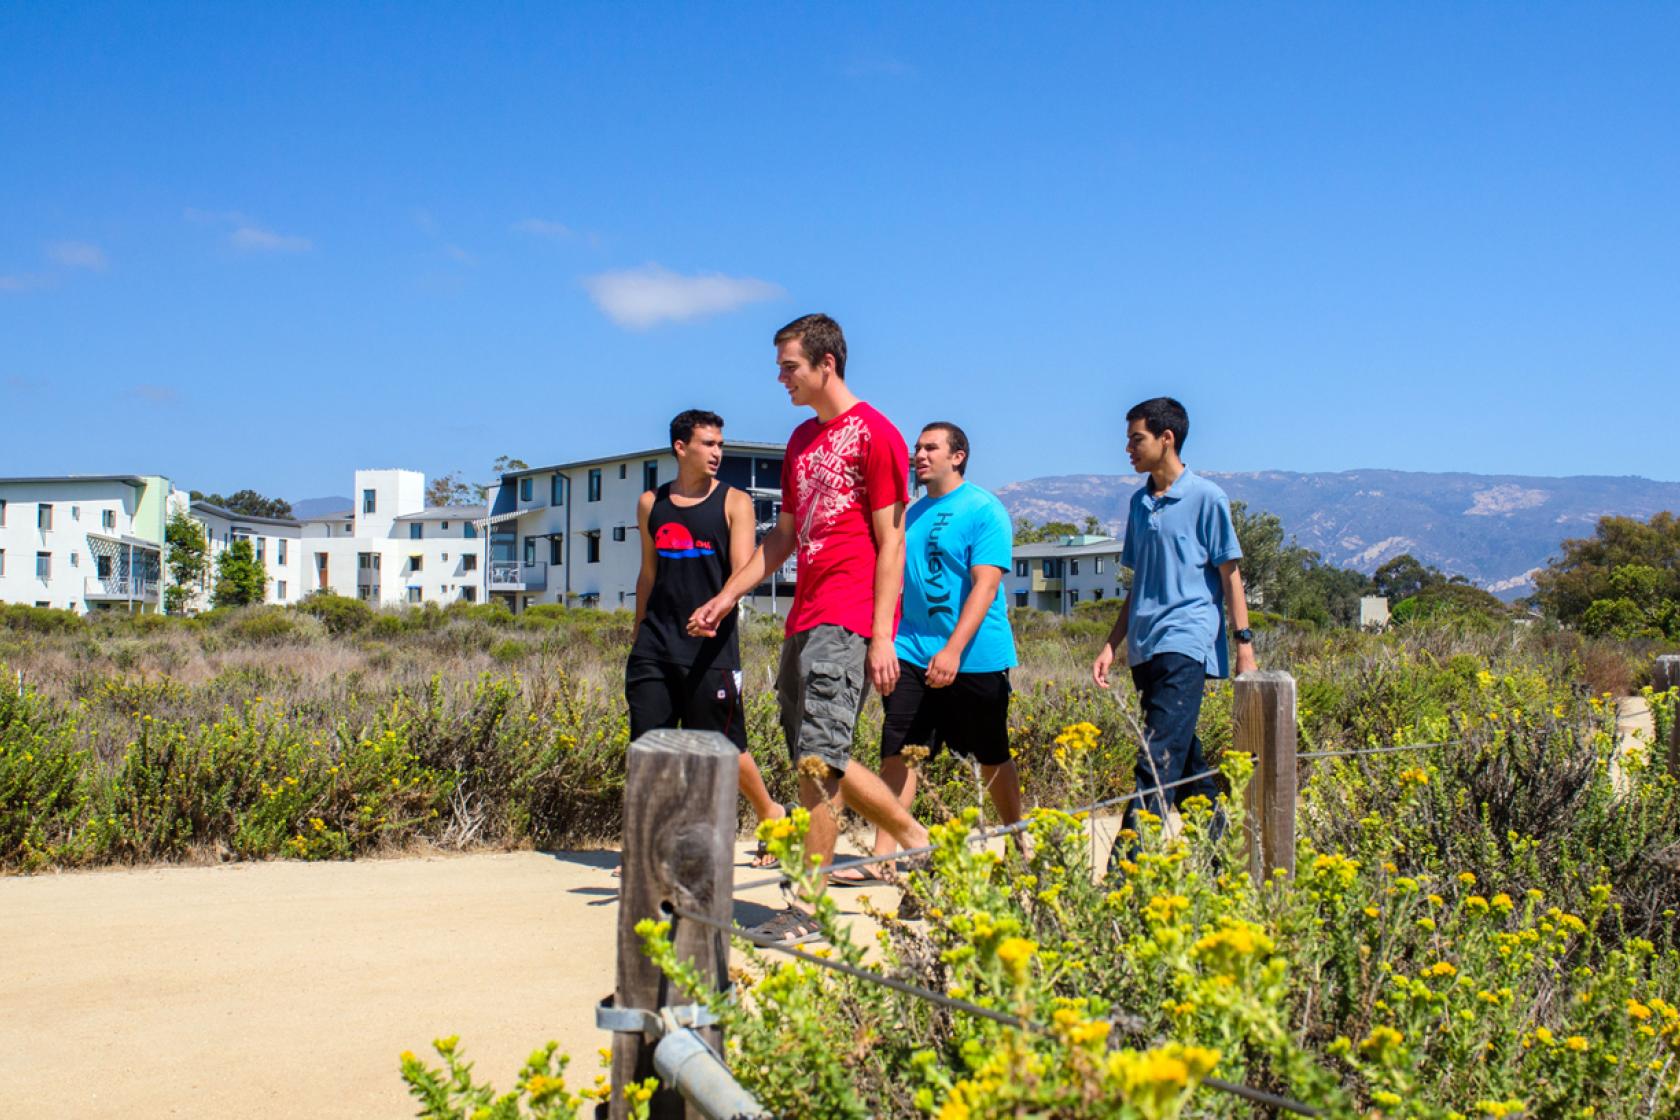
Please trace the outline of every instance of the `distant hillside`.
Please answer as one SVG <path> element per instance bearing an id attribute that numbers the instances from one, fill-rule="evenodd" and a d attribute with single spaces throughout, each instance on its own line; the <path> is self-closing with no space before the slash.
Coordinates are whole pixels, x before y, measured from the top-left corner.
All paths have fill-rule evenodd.
<path id="1" fill-rule="evenodd" d="M 346 511 L 352 508 L 352 499 L 348 497 L 319 497 L 299 500 L 292 502 L 294 516 L 303 519 Z"/>
<path id="2" fill-rule="evenodd" d="M 1334 564 L 1369 573 L 1390 557 L 1406 552 L 1447 572 L 1464 575 L 1506 599 L 1532 591 L 1531 573 L 1558 553 L 1561 540 L 1591 535 L 1599 516 L 1613 514 L 1645 518 L 1664 510 L 1680 512 L 1680 484 L 1638 478 L 1586 476 L 1563 478 L 1362 470 L 1337 473 L 1246 472 L 1205 474 L 1252 510 L 1277 514 L 1287 532 Z M 1129 497 L 1143 479 L 1132 475 L 1069 475 L 1034 479 L 1002 486 L 997 492 L 1013 516 L 1080 523 L 1090 513 L 1116 534 L 1123 529 Z"/>

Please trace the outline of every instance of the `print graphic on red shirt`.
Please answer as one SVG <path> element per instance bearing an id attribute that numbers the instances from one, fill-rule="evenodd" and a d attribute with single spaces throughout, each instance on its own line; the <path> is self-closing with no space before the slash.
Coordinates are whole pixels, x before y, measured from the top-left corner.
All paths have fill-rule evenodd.
<path id="1" fill-rule="evenodd" d="M 869 638 L 872 627 L 876 553 L 871 521 L 872 512 L 908 500 L 908 453 L 905 441 L 889 420 L 862 401 L 825 424 L 813 418 L 800 425 L 791 436 L 783 467 L 783 509 L 793 518 L 797 531 L 797 568 L 795 600 L 786 621 L 790 635 L 822 624 L 835 624 Z"/>

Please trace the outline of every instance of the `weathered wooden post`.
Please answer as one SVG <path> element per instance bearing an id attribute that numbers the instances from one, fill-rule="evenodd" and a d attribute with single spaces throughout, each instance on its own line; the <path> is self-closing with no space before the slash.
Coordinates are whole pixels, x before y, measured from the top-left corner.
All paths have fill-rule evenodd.
<path id="1" fill-rule="evenodd" d="M 1656 658 L 1653 667 L 1653 688 L 1660 692 L 1672 688 L 1680 688 L 1680 655 L 1664 655 Z M 1668 753 L 1669 772 L 1680 778 L 1680 708 L 1677 708 L 1671 731 Z"/>
<path id="2" fill-rule="evenodd" d="M 732 852 L 736 831 L 738 751 L 723 735 L 713 732 L 656 729 L 635 741 L 629 748 L 623 819 L 622 871 L 618 922 L 616 1010 L 635 1009 L 657 1013 L 661 1007 L 690 1003 L 689 997 L 674 989 L 644 953 L 634 927 L 644 918 L 661 919 L 667 902 L 707 916 L 727 926 L 732 916 L 733 868 Z M 623 1087 L 653 1075 L 656 1034 L 640 1030 L 617 1030 L 613 1036 L 611 1119 L 622 1120 L 629 1115 Z M 722 989 L 728 985 L 729 939 L 721 930 L 677 919 L 674 932 L 675 950 Z M 688 1110 L 676 1090 L 663 1085 L 652 1101 L 652 1116 L 658 1120 L 676 1120 L 701 1113 Z M 700 1033 L 720 1053 L 721 1032 L 713 1026 Z"/>
<path id="3" fill-rule="evenodd" d="M 1247 790 L 1247 832 L 1251 875 L 1258 886 L 1268 880 L 1275 869 L 1282 868 L 1292 876 L 1295 869 L 1296 809 L 1298 781 L 1296 750 L 1296 684 L 1291 674 L 1274 670 L 1247 673 L 1235 678 L 1233 705 L 1233 748 L 1253 755 L 1256 768 Z"/>

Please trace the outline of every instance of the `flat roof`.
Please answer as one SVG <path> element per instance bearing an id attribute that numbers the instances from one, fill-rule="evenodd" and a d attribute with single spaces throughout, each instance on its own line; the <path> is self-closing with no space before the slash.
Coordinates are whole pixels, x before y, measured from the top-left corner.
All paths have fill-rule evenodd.
<path id="1" fill-rule="evenodd" d="M 474 520 L 484 518 L 488 512 L 488 506 L 481 504 L 439 507 L 428 507 L 419 512 L 397 516 L 394 520 L 398 522 L 464 520 Z"/>
<path id="2" fill-rule="evenodd" d="M 239 513 L 214 504 L 202 501 L 195 501 L 191 503 L 191 510 L 206 512 L 233 522 L 266 524 L 287 527 L 298 527 L 302 523 L 296 518 L 277 518 Z"/>
<path id="3" fill-rule="evenodd" d="M 1054 542 L 1038 542 L 1013 546 L 1012 553 L 1015 558 L 1069 557 L 1080 557 L 1088 555 L 1101 555 L 1120 554 L 1124 543 L 1118 539 L 1111 539 L 1094 544 L 1070 545 Z"/>
<path id="4" fill-rule="evenodd" d="M 576 461 L 522 469 L 518 471 L 504 472 L 499 478 L 510 479 L 631 459 L 656 458 L 673 453 L 669 444 L 647 449 Z M 786 450 L 785 442 L 780 443 L 725 440 L 724 455 L 741 452 L 783 455 Z"/>
<path id="5" fill-rule="evenodd" d="M 65 483 L 86 483 L 119 482 L 142 488 L 147 484 L 145 477 L 134 475 L 61 475 L 59 476 L 26 476 L 0 477 L 0 484 Z"/>

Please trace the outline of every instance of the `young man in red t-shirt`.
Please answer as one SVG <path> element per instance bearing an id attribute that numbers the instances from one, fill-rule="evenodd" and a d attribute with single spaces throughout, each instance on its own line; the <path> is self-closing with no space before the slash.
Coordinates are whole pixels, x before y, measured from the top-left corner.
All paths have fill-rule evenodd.
<path id="1" fill-rule="evenodd" d="M 907 849 L 926 845 L 927 834 L 875 773 L 849 758 L 855 721 L 870 685 L 884 696 L 892 692 L 900 671 L 894 642 L 905 555 L 904 513 L 908 498 L 908 452 L 901 435 L 886 418 L 851 392 L 845 379 L 846 345 L 840 326 L 826 315 L 807 315 L 776 333 L 778 378 L 795 406 L 812 408 L 817 415 L 798 426 L 789 441 L 782 472 L 783 505 L 777 522 L 745 565 L 735 570 L 721 592 L 693 613 L 690 631 L 709 635 L 739 600 L 798 548 L 795 599 L 787 617 L 777 689 L 783 729 L 795 765 L 813 755 L 827 765 L 821 782 L 800 770 L 800 801 L 812 810 L 838 796 Z M 831 865 L 837 836 L 837 813 L 812 812 L 808 848 Z M 760 933 L 796 941 L 815 933 L 808 914 L 792 907 L 761 927 Z"/>

